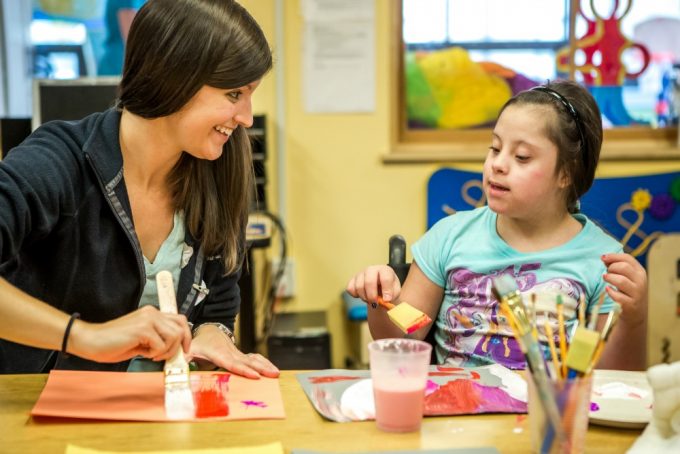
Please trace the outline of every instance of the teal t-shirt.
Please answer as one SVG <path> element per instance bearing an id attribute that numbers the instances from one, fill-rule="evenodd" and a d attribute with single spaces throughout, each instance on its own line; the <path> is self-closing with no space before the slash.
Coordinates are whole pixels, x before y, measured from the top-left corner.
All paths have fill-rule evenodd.
<path id="1" fill-rule="evenodd" d="M 173 228 L 171 232 L 159 249 L 153 263 L 144 257 L 146 280 L 142 295 L 140 301 L 139 308 L 149 304 L 159 309 L 158 295 L 156 281 L 155 277 L 158 272 L 165 270 L 169 271 L 172 275 L 176 293 L 180 274 L 185 234 L 184 221 L 182 212 L 176 212 L 173 221 Z M 159 371 L 163 369 L 164 361 L 155 362 L 143 357 L 137 357 L 132 359 L 128 367 L 128 371 L 134 372 L 149 371 Z"/>
<path id="2" fill-rule="evenodd" d="M 492 278 L 508 273 L 517 283 L 526 303 L 530 301 L 530 294 L 536 293 L 537 326 L 542 326 L 547 319 L 557 334 L 556 295 L 562 295 L 567 331 L 577 321 L 577 308 L 580 296 L 584 294 L 588 313 L 597 302 L 606 285 L 602 278 L 607 269 L 601 259 L 601 254 L 622 252 L 622 246 L 583 214 L 573 215 L 583 226 L 582 230 L 565 244 L 538 252 L 524 253 L 514 250 L 498 234 L 496 228 L 496 214 L 486 206 L 474 210 L 458 212 L 439 221 L 411 248 L 414 260 L 431 281 L 444 289 L 444 298 L 435 323 L 436 354 L 439 362 L 463 366 L 475 366 L 498 363 L 512 369 L 526 368 L 525 358 L 492 292 Z M 615 303 L 607 296 L 599 313 L 609 312 Z M 539 336 L 546 342 L 545 336 L 539 332 Z"/>

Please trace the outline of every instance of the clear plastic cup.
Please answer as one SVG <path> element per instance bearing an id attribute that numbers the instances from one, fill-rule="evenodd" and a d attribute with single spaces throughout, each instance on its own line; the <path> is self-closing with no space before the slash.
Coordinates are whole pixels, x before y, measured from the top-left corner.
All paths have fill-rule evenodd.
<path id="1" fill-rule="evenodd" d="M 394 432 L 409 432 L 419 430 L 422 422 L 424 397 L 432 346 L 425 342 L 412 339 L 381 339 L 368 344 L 371 376 L 373 385 L 377 427 L 383 431 Z"/>
<path id="2" fill-rule="evenodd" d="M 549 380 L 549 388 L 555 397 L 560 415 L 561 427 L 565 436 L 560 440 L 551 426 L 544 410 L 541 398 L 531 377 L 528 378 L 528 415 L 531 441 L 533 453 L 563 453 L 576 454 L 584 452 L 591 398 L 592 376 L 585 376 L 562 380 Z"/>

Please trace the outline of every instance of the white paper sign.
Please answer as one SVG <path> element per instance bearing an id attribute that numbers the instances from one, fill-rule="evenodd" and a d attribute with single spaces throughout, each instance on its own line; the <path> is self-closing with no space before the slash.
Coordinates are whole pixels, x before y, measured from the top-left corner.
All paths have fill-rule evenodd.
<path id="1" fill-rule="evenodd" d="M 305 110 L 310 113 L 371 112 L 375 110 L 375 40 L 374 23 L 375 9 L 374 0 L 303 0 L 302 11 L 304 18 L 303 61 L 303 90 Z"/>

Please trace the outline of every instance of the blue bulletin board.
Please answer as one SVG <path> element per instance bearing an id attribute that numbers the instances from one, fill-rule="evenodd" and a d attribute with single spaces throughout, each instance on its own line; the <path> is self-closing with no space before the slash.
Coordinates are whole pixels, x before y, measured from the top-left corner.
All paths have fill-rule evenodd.
<path id="1" fill-rule="evenodd" d="M 624 249 L 638 258 L 641 263 L 645 266 L 647 250 L 657 237 L 664 233 L 680 231 L 680 172 L 673 172 L 640 176 L 605 178 L 597 178 L 589 191 L 581 200 L 581 211 L 617 239 L 624 244 Z M 446 168 L 442 168 L 433 173 L 428 182 L 427 195 L 427 229 L 440 219 L 456 211 L 468 210 L 484 204 L 481 173 Z"/>

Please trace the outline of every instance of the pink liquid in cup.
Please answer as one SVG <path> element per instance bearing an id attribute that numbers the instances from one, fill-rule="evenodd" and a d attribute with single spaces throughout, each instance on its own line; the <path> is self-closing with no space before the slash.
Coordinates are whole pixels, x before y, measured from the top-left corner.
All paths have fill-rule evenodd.
<path id="1" fill-rule="evenodd" d="M 379 429 L 390 432 L 403 432 L 416 431 L 420 429 L 423 416 L 424 396 L 431 350 L 431 345 L 425 342 L 413 339 L 401 338 L 388 338 L 374 341 L 368 344 L 370 360 L 370 366 L 376 413 L 376 424 Z"/>
<path id="2" fill-rule="evenodd" d="M 379 429 L 390 432 L 405 432 L 416 431 L 420 429 L 423 413 L 424 389 L 382 389 L 374 386 L 374 396 L 376 412 L 376 422 Z"/>

